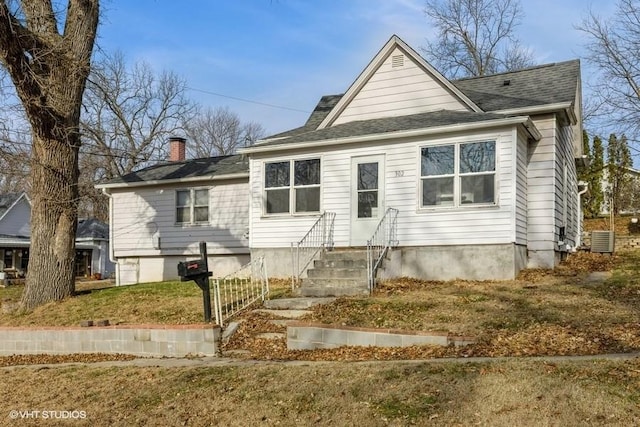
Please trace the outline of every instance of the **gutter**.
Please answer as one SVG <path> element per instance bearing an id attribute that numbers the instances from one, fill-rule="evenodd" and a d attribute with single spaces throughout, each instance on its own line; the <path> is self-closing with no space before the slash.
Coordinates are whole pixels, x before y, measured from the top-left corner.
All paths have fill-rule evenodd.
<path id="1" fill-rule="evenodd" d="M 573 126 L 577 123 L 577 117 L 576 117 L 572 102 L 566 102 L 562 103 L 559 103 L 528 107 L 522 107 L 510 109 L 491 111 L 492 113 L 496 113 L 508 115 L 515 114 L 530 114 L 547 113 L 559 111 L 564 111 L 568 116 Z"/>
<path id="2" fill-rule="evenodd" d="M 542 136 L 528 116 L 515 116 L 500 119 L 456 125 L 448 125 L 435 127 L 384 133 L 385 134 L 372 134 L 349 137 L 291 143 L 264 146 L 256 145 L 238 150 L 239 153 L 243 154 L 264 153 L 268 152 L 307 148 L 318 148 L 319 143 L 324 146 L 348 144 L 366 142 L 380 142 L 393 139 L 425 136 L 444 133 L 457 132 L 472 130 L 485 129 L 503 126 L 522 124 L 536 140 L 540 140 Z"/>
<path id="3" fill-rule="evenodd" d="M 119 263 L 117 261 L 114 255 L 114 240 L 115 236 L 113 232 L 113 198 L 112 194 L 108 191 L 108 187 L 104 186 L 100 187 L 102 191 L 109 199 L 109 259 L 111 263 L 113 263 L 116 270 L 116 286 L 118 286 L 120 281 Z"/>
<path id="4" fill-rule="evenodd" d="M 249 178 L 249 173 L 243 173 L 228 174 L 213 176 L 202 176 L 186 178 L 180 178 L 164 180 L 143 181 L 135 182 L 106 183 L 95 185 L 95 188 L 101 189 L 103 193 L 109 196 L 105 191 L 105 189 L 141 187 L 159 185 L 189 183 L 203 181 L 216 181 L 236 179 L 245 178 Z"/>
<path id="5" fill-rule="evenodd" d="M 583 190 L 579 191 L 577 195 L 578 195 L 578 218 L 583 222 L 582 201 L 582 195 L 588 191 L 589 187 L 587 182 L 581 181 L 578 184 L 579 187 L 584 186 Z M 575 241 L 576 241 L 575 247 L 573 248 L 572 252 L 576 252 L 577 248 L 581 246 L 582 227 L 579 228 Z"/>

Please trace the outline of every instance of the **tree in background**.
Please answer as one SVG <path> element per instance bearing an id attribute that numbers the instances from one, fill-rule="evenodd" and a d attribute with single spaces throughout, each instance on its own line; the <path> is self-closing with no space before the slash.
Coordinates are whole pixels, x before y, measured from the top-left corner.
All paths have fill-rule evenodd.
<path id="1" fill-rule="evenodd" d="M 590 161 L 588 167 L 579 168 L 578 173 L 578 180 L 588 183 L 589 191 L 582 197 L 584 217 L 596 218 L 601 211 L 604 200 L 602 185 L 604 170 L 604 150 L 601 138 L 596 135 L 590 145 L 588 135 L 585 130 L 583 133 L 583 147 L 584 153 L 588 155 Z"/>
<path id="2" fill-rule="evenodd" d="M 595 118 L 601 120 L 603 125 L 613 127 L 620 130 L 636 142 L 640 136 L 640 48 L 640 2 L 636 0 L 618 0 L 616 14 L 610 19 L 600 18 L 591 12 L 577 28 L 588 35 L 589 39 L 587 46 L 587 60 L 597 67 L 600 73 L 599 77 L 594 80 L 591 104 L 597 107 Z"/>
<path id="3" fill-rule="evenodd" d="M 619 139 L 615 134 L 611 134 L 608 141 L 607 154 L 607 182 L 608 184 L 606 194 L 607 201 L 610 203 L 609 208 L 614 214 L 618 214 L 620 211 L 630 209 L 632 201 L 631 192 L 631 178 L 629 174 L 629 170 L 632 165 L 632 161 L 626 137 L 623 134 Z"/>
<path id="4" fill-rule="evenodd" d="M 449 78 L 479 76 L 524 68 L 534 64 L 532 53 L 521 46 L 515 35 L 515 30 L 524 15 L 519 0 L 426 0 L 425 12 L 437 31 L 436 40 L 427 44 L 422 50 L 428 60 L 441 72 Z"/>
<path id="5" fill-rule="evenodd" d="M 61 299 L 72 294 L 75 288 L 74 266 L 78 195 L 78 157 L 81 144 L 80 131 L 80 110 L 97 29 L 99 12 L 98 0 L 68 0 L 66 8 L 51 0 L 23 0 L 19 3 L 8 0 L 1 0 L 0 5 L 0 63 L 10 77 L 31 129 L 30 195 L 32 203 L 30 263 L 21 304 L 27 310 L 47 302 Z"/>
<path id="6" fill-rule="evenodd" d="M 110 55 L 106 54 L 95 60 L 88 81 L 83 103 L 82 125 L 83 145 L 80 155 L 81 173 L 79 185 L 81 196 L 80 210 L 82 214 L 104 220 L 108 218 L 108 200 L 103 194 L 94 188 L 94 184 L 121 176 L 146 166 L 167 159 L 167 137 L 183 131 L 183 123 L 193 117 L 197 107 L 186 95 L 186 82 L 175 74 L 167 71 L 156 74 L 149 65 L 143 62 L 128 66 L 123 54 L 118 51 Z"/>
<path id="7" fill-rule="evenodd" d="M 187 149 L 191 158 L 198 158 L 233 154 L 240 148 L 250 145 L 265 135 L 264 128 L 259 124 L 254 122 L 242 123 L 239 116 L 231 111 L 226 107 L 219 107 L 214 109 L 208 108 L 201 112 L 192 120 L 185 125 L 188 140 Z"/>

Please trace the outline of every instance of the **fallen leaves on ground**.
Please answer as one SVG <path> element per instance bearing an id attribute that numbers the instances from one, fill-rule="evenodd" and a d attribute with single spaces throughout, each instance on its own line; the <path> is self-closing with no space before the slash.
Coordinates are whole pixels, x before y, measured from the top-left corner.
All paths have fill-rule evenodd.
<path id="1" fill-rule="evenodd" d="M 140 357 L 124 354 L 87 353 L 87 354 L 76 353 L 78 354 L 58 355 L 39 354 L 31 355 L 13 355 L 0 357 L 0 367 L 19 365 L 49 364 L 72 363 L 90 363 L 114 361 L 124 361 L 133 360 Z"/>

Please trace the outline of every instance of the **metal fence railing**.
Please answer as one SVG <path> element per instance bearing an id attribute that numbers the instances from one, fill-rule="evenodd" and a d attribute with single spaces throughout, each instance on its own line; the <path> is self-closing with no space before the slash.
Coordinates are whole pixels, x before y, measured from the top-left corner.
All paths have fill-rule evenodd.
<path id="1" fill-rule="evenodd" d="M 369 291 L 372 292 L 375 285 L 375 280 L 376 272 L 389 248 L 394 247 L 398 245 L 397 234 L 397 223 L 398 209 L 392 208 L 387 208 L 383 217 L 378 224 L 376 229 L 371 238 L 367 242 L 367 253 L 368 279 Z"/>
<path id="2" fill-rule="evenodd" d="M 292 254 L 292 287 L 295 287 L 299 281 L 301 275 L 321 250 L 329 250 L 333 248 L 333 235 L 335 216 L 335 212 L 324 212 L 300 241 L 291 244 Z"/>
<path id="3" fill-rule="evenodd" d="M 248 307 L 258 301 L 263 301 L 268 297 L 269 291 L 269 286 L 267 272 L 264 258 L 260 257 L 253 260 L 235 272 L 222 278 L 211 279 L 211 284 L 213 291 L 215 318 L 218 325 L 224 328 L 224 323 L 232 316 Z"/>

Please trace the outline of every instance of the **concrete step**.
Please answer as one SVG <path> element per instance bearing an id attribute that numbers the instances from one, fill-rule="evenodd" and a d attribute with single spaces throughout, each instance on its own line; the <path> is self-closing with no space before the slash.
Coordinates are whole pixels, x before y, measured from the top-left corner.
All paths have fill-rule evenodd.
<path id="1" fill-rule="evenodd" d="M 277 310 L 302 310 L 310 308 L 316 305 L 327 304 L 335 301 L 335 298 L 306 298 L 301 297 L 297 298 L 286 298 L 270 300 L 265 300 L 263 305 L 266 309 Z"/>
<path id="2" fill-rule="evenodd" d="M 369 295 L 368 287 L 358 286 L 354 286 L 350 287 L 346 286 L 318 285 L 314 285 L 312 286 L 307 286 L 300 288 L 301 295 L 306 296 L 324 297 L 331 296 L 337 297 L 344 296 L 356 296 L 358 295 L 365 296 Z"/>
<path id="3" fill-rule="evenodd" d="M 261 309 L 256 309 L 255 312 L 263 313 L 285 318 L 290 319 L 296 319 L 312 313 L 311 311 L 307 310 L 283 310 Z"/>
<path id="4" fill-rule="evenodd" d="M 323 252 L 322 259 L 331 261 L 342 260 L 367 260 L 367 250 L 333 250 L 335 251 Z"/>
<path id="5" fill-rule="evenodd" d="M 359 268 L 315 268 L 307 270 L 307 274 L 308 278 L 325 278 L 330 279 L 337 278 L 346 279 L 353 278 L 366 280 L 367 274 L 367 269 Z"/>
<path id="6" fill-rule="evenodd" d="M 348 287 L 367 287 L 368 283 L 366 279 L 367 278 L 303 278 L 301 284 L 301 288 L 307 287 L 318 286 Z"/>
<path id="7" fill-rule="evenodd" d="M 362 268 L 367 269 L 367 259 L 355 259 L 357 260 L 349 259 L 321 259 L 319 260 L 315 260 L 313 267 L 316 268 Z"/>

